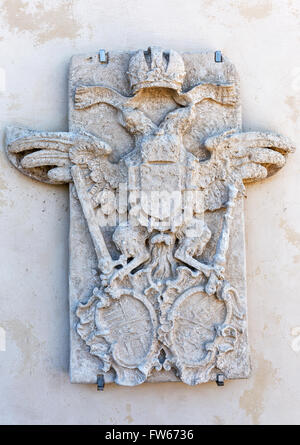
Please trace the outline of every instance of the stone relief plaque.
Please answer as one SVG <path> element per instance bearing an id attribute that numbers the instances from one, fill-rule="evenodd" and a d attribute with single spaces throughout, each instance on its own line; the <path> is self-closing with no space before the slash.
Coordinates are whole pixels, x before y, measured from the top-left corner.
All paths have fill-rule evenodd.
<path id="1" fill-rule="evenodd" d="M 104 381 L 131 386 L 145 382 L 178 381 L 193 385 L 216 380 L 220 376 L 225 379 L 248 378 L 250 370 L 247 330 L 247 315 L 243 205 L 246 184 L 263 179 L 273 174 L 285 164 L 286 155 L 294 149 L 287 138 L 275 134 L 258 132 L 242 132 L 241 108 L 238 77 L 234 67 L 225 57 L 218 63 L 213 52 L 184 53 L 152 47 L 145 51 L 100 53 L 72 57 L 69 79 L 69 132 L 41 132 L 13 127 L 7 128 L 7 156 L 15 167 L 32 178 L 52 184 L 70 184 L 70 263 L 69 282 L 71 350 L 70 365 L 71 381 L 75 383 L 96 383 L 100 375 Z"/>

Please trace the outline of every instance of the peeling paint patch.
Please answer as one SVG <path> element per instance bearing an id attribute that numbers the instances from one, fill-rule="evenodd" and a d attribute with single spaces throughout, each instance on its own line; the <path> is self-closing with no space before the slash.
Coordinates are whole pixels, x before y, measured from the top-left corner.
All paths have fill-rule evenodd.
<path id="1" fill-rule="evenodd" d="M 280 222 L 280 228 L 284 229 L 285 235 L 288 242 L 298 249 L 300 249 L 300 233 L 291 228 L 288 224 L 284 219 L 281 219 Z"/>
<path id="2" fill-rule="evenodd" d="M 2 13 L 10 31 L 15 33 L 30 32 L 34 37 L 36 44 L 43 44 L 54 39 L 74 39 L 79 36 L 80 29 L 80 25 L 73 13 L 73 0 L 62 0 L 59 2 L 51 2 L 46 3 L 42 0 L 38 0 L 34 2 L 29 2 L 25 0 L 5 0 L 2 5 Z"/>
<path id="3" fill-rule="evenodd" d="M 22 359 L 21 363 L 18 367 L 18 372 L 22 375 L 26 369 L 31 374 L 33 369 L 36 367 L 38 360 L 40 348 L 41 346 L 39 341 L 32 331 L 32 325 L 27 326 L 19 320 L 15 319 L 16 320 L 10 320 L 2 323 L 6 331 L 6 337 L 8 342 L 10 337 L 13 340 L 20 351 Z"/>
<path id="4" fill-rule="evenodd" d="M 8 96 L 9 102 L 6 108 L 8 112 L 9 111 L 14 111 L 20 109 L 21 109 L 22 105 L 20 101 L 19 100 L 19 96 L 15 94 L 11 94 Z"/>
<path id="5" fill-rule="evenodd" d="M 131 413 L 131 406 L 128 402 L 128 404 L 126 404 L 126 410 L 128 414 L 127 415 L 125 418 L 125 419 L 128 423 L 128 424 L 132 423 L 134 419 L 132 418 Z"/>
<path id="6" fill-rule="evenodd" d="M 241 2 L 241 3 L 237 5 L 239 12 L 243 17 L 249 21 L 252 20 L 259 19 L 263 19 L 270 15 L 272 12 L 272 2 L 269 0 L 264 1 L 262 0 L 258 0 L 254 2 Z M 236 4 L 236 2 L 233 3 Z"/>
<path id="7" fill-rule="evenodd" d="M 295 96 L 288 96 L 287 98 L 286 96 L 285 103 L 289 106 L 290 110 L 290 117 L 292 121 L 296 123 L 298 119 L 299 115 L 300 102 L 300 98 L 299 98 Z"/>
<path id="8" fill-rule="evenodd" d="M 268 360 L 264 359 L 263 355 L 258 355 L 254 360 L 257 364 L 257 368 L 253 374 L 254 375 L 253 384 L 252 388 L 244 391 L 239 401 L 240 408 L 244 410 L 248 416 L 251 416 L 253 424 L 260 424 L 260 418 L 264 410 L 264 392 L 270 385 L 274 385 L 274 381 L 279 380 L 276 376 L 276 370 L 272 367 L 272 363 Z"/>
<path id="9" fill-rule="evenodd" d="M 288 0 L 288 6 L 290 13 L 298 17 L 299 17 L 300 13 L 299 6 L 300 5 L 296 3 L 298 2 L 294 0 Z"/>
<path id="10" fill-rule="evenodd" d="M 221 417 L 217 416 L 214 416 L 214 425 L 224 425 L 224 423 Z"/>
<path id="11" fill-rule="evenodd" d="M 268 320 L 269 323 L 266 323 L 264 324 L 263 333 L 264 336 L 269 336 L 270 334 L 269 329 L 273 330 L 275 325 L 279 326 L 281 324 L 282 316 L 278 314 L 274 313 L 272 314 L 270 314 Z"/>

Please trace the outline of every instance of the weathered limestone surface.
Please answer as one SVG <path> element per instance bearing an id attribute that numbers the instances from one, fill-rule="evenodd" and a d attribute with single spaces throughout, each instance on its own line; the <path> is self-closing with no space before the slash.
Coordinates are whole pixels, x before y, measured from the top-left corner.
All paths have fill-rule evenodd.
<path id="1" fill-rule="evenodd" d="M 287 153 L 293 151 L 293 145 L 284 137 L 268 133 L 242 131 L 238 77 L 232 64 L 225 59 L 216 64 L 213 53 L 183 54 L 154 47 L 136 52 L 109 52 L 107 63 L 100 63 L 98 53 L 73 57 L 70 69 L 69 94 L 69 132 L 61 133 L 38 132 L 17 128 L 7 129 L 7 151 L 9 159 L 22 172 L 36 179 L 53 184 L 70 183 L 70 281 L 71 381 L 77 383 L 95 383 L 99 374 L 103 374 L 106 381 L 132 386 L 148 381 L 180 380 L 190 385 L 216 380 L 218 374 L 223 374 L 225 379 L 246 378 L 250 372 L 247 330 L 247 316 L 243 203 L 246 183 L 263 179 L 273 174 L 284 165 Z"/>

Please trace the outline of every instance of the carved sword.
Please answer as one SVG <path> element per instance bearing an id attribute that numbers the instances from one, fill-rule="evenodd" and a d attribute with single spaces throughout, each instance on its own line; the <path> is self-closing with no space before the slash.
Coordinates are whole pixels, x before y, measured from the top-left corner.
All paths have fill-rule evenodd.
<path id="1" fill-rule="evenodd" d="M 228 187 L 228 198 L 226 212 L 224 216 L 223 222 L 222 229 L 217 245 L 216 250 L 213 261 L 213 265 L 214 269 L 220 271 L 212 271 L 210 277 L 206 286 L 205 290 L 208 295 L 215 294 L 220 275 L 223 275 L 226 262 L 226 255 L 228 250 L 229 244 L 231 224 L 231 220 L 233 219 L 233 212 L 235 205 L 235 201 L 238 193 L 238 189 L 234 185 L 230 184 Z"/>
<path id="2" fill-rule="evenodd" d="M 104 273 L 109 273 L 113 268 L 113 261 L 110 254 L 108 250 L 93 208 L 90 199 L 86 190 L 86 186 L 83 173 L 80 167 L 75 164 L 71 169 L 73 179 L 76 189 L 82 208 L 85 217 L 88 225 L 89 231 L 91 235 L 95 249 L 98 261 L 98 266 L 100 270 Z"/>

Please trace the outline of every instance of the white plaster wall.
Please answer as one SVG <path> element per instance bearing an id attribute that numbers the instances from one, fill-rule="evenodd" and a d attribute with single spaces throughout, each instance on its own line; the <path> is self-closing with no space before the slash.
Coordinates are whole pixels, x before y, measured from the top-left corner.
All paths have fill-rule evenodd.
<path id="1" fill-rule="evenodd" d="M 0 93 L 1 156 L 0 161 L 0 325 L 6 332 L 6 351 L 0 351 L 0 423 L 125 424 L 213 424 L 300 423 L 300 393 L 299 376 L 300 354 L 300 136 L 300 0 L 100 0 L 1 0 L 0 8 L 0 89 L 5 89 L 2 80 L 4 69 L 6 74 L 6 89 Z M 18 124 L 40 130 L 67 130 L 67 71 L 69 59 L 73 54 L 98 50 L 147 48 L 149 43 L 179 50 L 220 49 L 235 63 L 241 77 L 245 130 L 271 130 L 290 137 L 298 147 L 298 152 L 290 157 L 285 168 L 269 180 L 249 187 L 246 207 L 249 325 L 253 367 L 253 376 L 247 381 L 230 381 L 222 389 L 213 384 L 191 387 L 181 384 L 146 384 L 132 389 L 109 384 L 101 394 L 94 386 L 70 384 L 68 374 L 68 200 L 67 187 L 45 185 L 28 179 L 10 166 L 4 155 L 2 138 L 4 127 L 9 124 Z"/>

